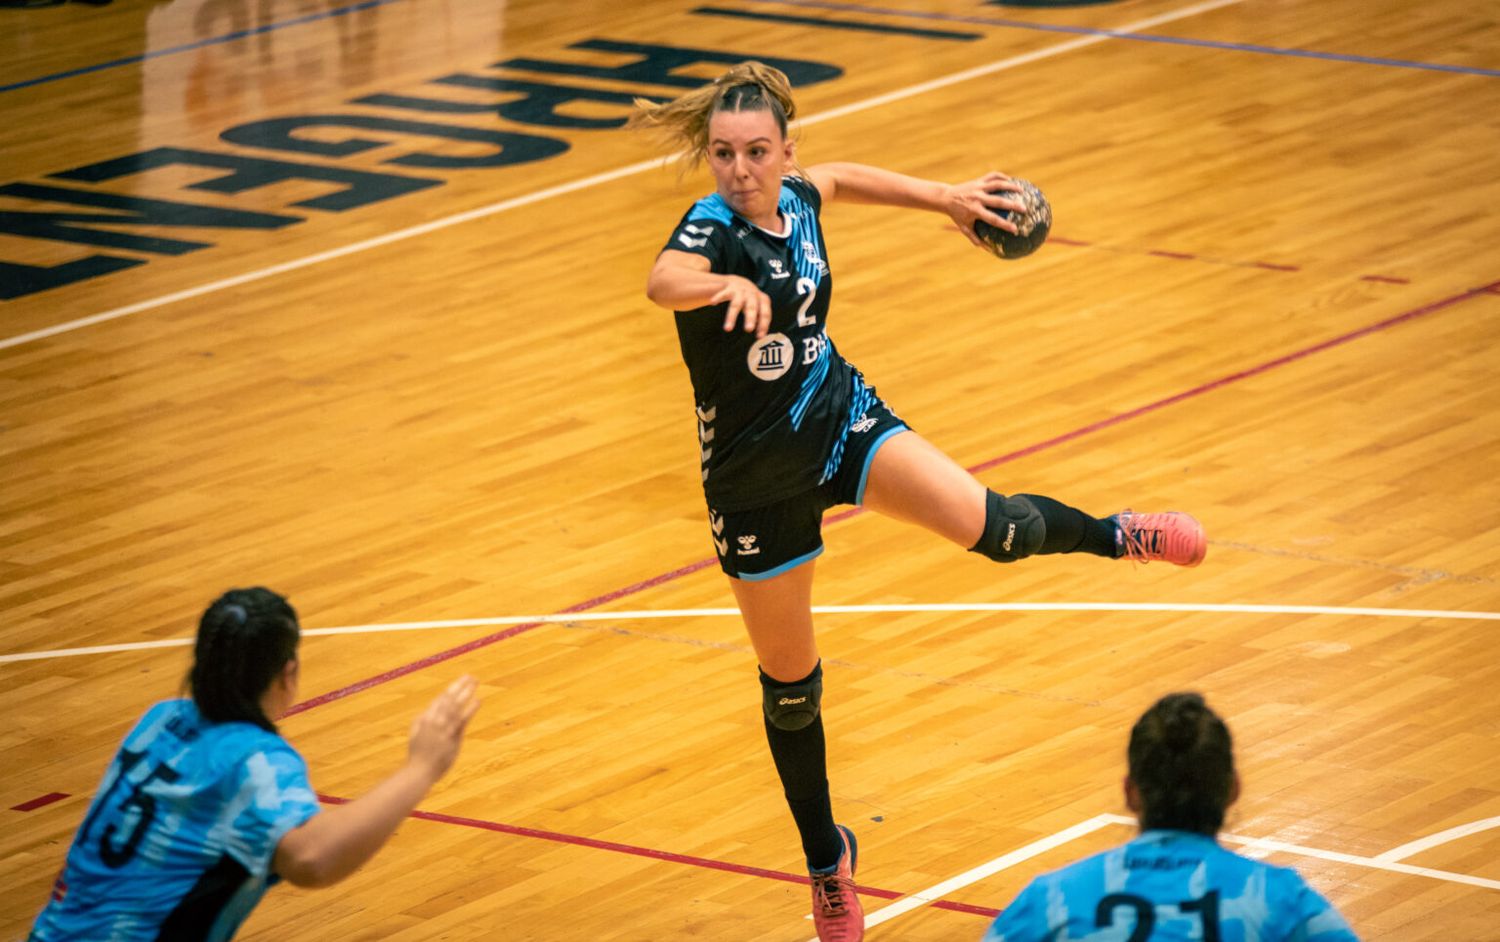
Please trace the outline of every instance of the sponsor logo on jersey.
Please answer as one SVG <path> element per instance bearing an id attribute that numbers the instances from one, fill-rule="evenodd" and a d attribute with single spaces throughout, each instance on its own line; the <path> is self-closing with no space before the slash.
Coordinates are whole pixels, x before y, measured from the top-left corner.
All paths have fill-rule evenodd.
<path id="1" fill-rule="evenodd" d="M 877 420 L 866 415 L 862 415 L 859 420 L 854 423 L 850 429 L 852 433 L 861 433 L 867 431 L 876 425 Z"/>
<path id="2" fill-rule="evenodd" d="M 794 359 L 794 346 L 790 339 L 782 333 L 772 333 L 759 340 L 751 346 L 747 356 L 747 365 L 752 374 L 761 380 L 772 381 L 779 379 L 791 369 Z"/>
<path id="3" fill-rule="evenodd" d="M 784 279 L 790 277 L 790 273 L 785 270 L 781 259 L 768 259 L 768 264 L 772 272 L 771 277 L 774 280 Z"/>
<path id="4" fill-rule="evenodd" d="M 736 551 L 738 556 L 749 556 L 759 554 L 760 548 L 755 545 L 757 538 L 755 535 L 743 535 L 736 538 L 741 547 Z"/>
<path id="5" fill-rule="evenodd" d="M 827 263 L 819 256 L 817 249 L 813 242 L 804 239 L 801 244 L 804 256 L 809 263 L 816 267 L 820 274 L 825 275 L 829 272 Z"/>

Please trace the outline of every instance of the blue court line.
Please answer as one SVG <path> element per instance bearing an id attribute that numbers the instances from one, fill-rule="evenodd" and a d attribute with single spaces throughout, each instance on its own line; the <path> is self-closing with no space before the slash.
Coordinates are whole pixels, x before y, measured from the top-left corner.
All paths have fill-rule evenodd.
<path id="1" fill-rule="evenodd" d="M 857 21 L 821 19 L 817 18 L 763 13 L 713 7 L 698 7 L 690 11 L 695 14 L 711 15 L 813 26 L 817 27 L 913 36 L 921 38 L 963 41 L 970 41 L 982 38 L 981 33 L 923 29 Z"/>
<path id="2" fill-rule="evenodd" d="M 230 42 L 280 29 L 301 25 L 320 20 L 362 11 L 398 1 L 394 0 L 364 0 L 353 5 L 242 30 L 182 45 L 123 58 L 0 86 L 0 93 L 16 90 L 117 67 L 141 62 L 146 60 Z"/>
<path id="3" fill-rule="evenodd" d="M 1453 65 L 1253 44 L 1169 36 L 1136 32 L 1126 33 L 1108 29 L 1038 23 L 1000 18 L 903 10 L 864 5 L 827 2 L 820 0 L 742 0 L 747 3 L 768 4 L 842 12 L 924 19 L 1069 34 L 1110 37 L 1123 40 L 1169 44 L 1251 53 L 1491 77 L 1500 77 L 1500 69 Z"/>

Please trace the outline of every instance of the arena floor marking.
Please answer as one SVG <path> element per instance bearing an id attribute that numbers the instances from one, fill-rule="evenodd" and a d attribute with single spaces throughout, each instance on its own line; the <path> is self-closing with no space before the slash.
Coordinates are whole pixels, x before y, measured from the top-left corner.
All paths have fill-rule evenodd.
<path id="1" fill-rule="evenodd" d="M 667 165 L 667 159 L 651 159 L 469 210 L 333 249 L 113 309 L 0 340 L 2 350 L 139 313 L 179 301 L 188 300 L 426 234 L 588 188 Z M 1122 35 L 1241 2 L 1245 0 L 1211 0 L 1132 23 L 1106 34 L 1083 37 L 884 94 L 800 120 L 804 127 L 890 103 L 943 87 L 1115 39 Z"/>
<path id="2" fill-rule="evenodd" d="M 1500 621 L 1500 612 L 1331 606 L 1192 603 L 1055 602 L 1008 602 L 1004 603 L 915 603 L 812 606 L 814 615 L 912 613 L 1049 612 L 1280 614 L 1494 621 Z M 302 637 L 311 637 L 513 625 L 519 627 L 574 623 L 663 619 L 691 619 L 740 616 L 737 607 L 717 608 L 605 611 L 405 622 L 303 629 Z M 192 637 L 0 655 L 0 663 L 8 663 L 192 645 Z M 1500 827 L 1500 818 L 1496 818 L 1492 827 Z"/>
<path id="3" fill-rule="evenodd" d="M 1221 833 L 1218 838 L 1224 842 L 1236 844 L 1262 852 L 1280 852 L 1392 872 L 1426 877 L 1443 881 L 1470 885 L 1487 889 L 1500 890 L 1500 881 L 1442 870 L 1414 866 L 1380 858 L 1330 851 L 1276 840 Z M 1136 819 L 1121 815 L 1109 815 L 1116 823 L 1136 827 Z"/>
<path id="4" fill-rule="evenodd" d="M 792 873 L 616 842 L 444 813 L 417 810 L 408 815 L 414 819 L 482 830 L 649 858 L 667 862 L 792 883 L 809 885 L 807 874 Z M 946 901 L 934 901 L 935 905 L 949 910 L 993 917 L 999 910 Z M 888 899 L 898 899 L 903 895 L 896 891 L 861 884 L 857 888 L 860 894 Z M 347 804 L 351 799 L 319 794 L 319 800 L 326 804 Z"/>
<path id="5" fill-rule="evenodd" d="M 1498 281 L 1450 296 L 1238 372 L 1027 447 L 972 466 L 968 470 L 974 473 L 1035 453 L 1222 387 L 1354 340 L 1439 311 L 1471 298 L 1488 295 L 1500 285 Z M 530 621 L 465 643 L 321 695 L 293 706 L 287 715 L 302 712 L 535 629 L 548 622 Z M 710 567 L 716 561 L 709 557 L 570 606 L 557 614 L 573 614 L 593 609 L 616 599 L 635 594 Z M 825 525 L 831 525 L 863 513 L 863 508 L 857 507 L 825 518 Z"/>
<path id="6" fill-rule="evenodd" d="M 1377 855 L 1372 859 L 1383 862 L 1397 862 L 1413 855 L 1462 838 L 1491 829 L 1500 828 L 1500 817 L 1491 817 L 1451 828 L 1413 841 Z"/>
<path id="7" fill-rule="evenodd" d="M 1118 31 L 1100 27 L 1087 27 L 931 11 L 916 11 L 866 5 L 837 3 L 824 0 L 746 0 L 751 3 L 776 5 L 836 12 L 889 16 L 1057 33 L 1095 35 L 1132 41 L 1198 47 L 1222 51 L 1241 52 L 1419 70 L 1488 77 L 1500 77 L 1500 70 L 1474 66 L 1465 66 L 1256 44 L 1139 33 L 1131 29 L 1132 35 L 1120 35 Z"/>

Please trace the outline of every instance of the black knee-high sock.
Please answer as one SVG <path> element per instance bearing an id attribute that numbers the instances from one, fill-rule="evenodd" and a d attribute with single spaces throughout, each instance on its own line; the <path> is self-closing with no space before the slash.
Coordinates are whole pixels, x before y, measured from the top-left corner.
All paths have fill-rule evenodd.
<path id="1" fill-rule="evenodd" d="M 784 788 L 786 798 L 800 835 L 809 869 L 825 869 L 836 864 L 842 849 L 842 840 L 836 829 L 832 813 L 826 769 L 826 747 L 822 718 L 820 713 L 809 725 L 797 730 L 778 729 L 766 717 L 764 726 L 773 759 Z M 783 685 L 761 672 L 761 683 L 772 690 Z M 813 678 L 811 674 L 797 683 L 807 683 Z"/>
<path id="2" fill-rule="evenodd" d="M 1043 516 L 1046 532 L 1042 545 L 1036 554 L 1054 554 L 1082 552 L 1113 558 L 1117 555 L 1116 538 L 1116 525 L 1111 521 L 1092 517 L 1072 507 L 1045 496 L 1026 494 L 1018 496 L 1028 499 Z"/>

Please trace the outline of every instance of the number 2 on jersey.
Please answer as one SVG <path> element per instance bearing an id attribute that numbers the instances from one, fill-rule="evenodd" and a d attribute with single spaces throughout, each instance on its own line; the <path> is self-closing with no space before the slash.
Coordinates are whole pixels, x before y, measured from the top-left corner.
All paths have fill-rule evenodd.
<path id="1" fill-rule="evenodd" d="M 810 278 L 801 276 L 795 285 L 798 296 L 805 295 L 805 299 L 798 309 L 796 322 L 799 327 L 816 326 L 816 317 L 808 313 L 809 309 L 814 302 L 818 285 Z"/>

